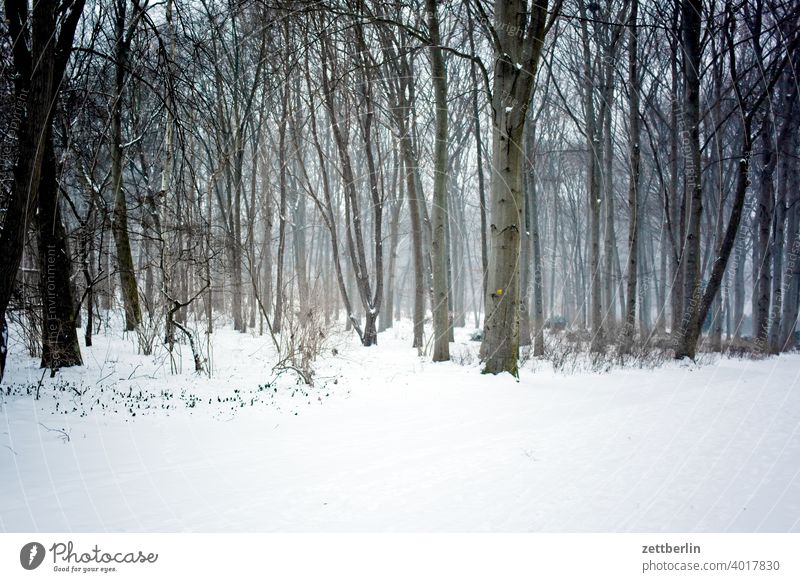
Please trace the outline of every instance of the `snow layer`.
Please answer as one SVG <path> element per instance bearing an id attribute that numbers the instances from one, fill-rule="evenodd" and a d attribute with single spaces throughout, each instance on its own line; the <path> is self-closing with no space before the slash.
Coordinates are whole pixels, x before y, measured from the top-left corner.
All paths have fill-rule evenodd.
<path id="1" fill-rule="evenodd" d="M 381 334 L 378 347 L 361 348 L 349 336 L 335 338 L 338 353 L 326 352 L 314 388 L 300 388 L 288 374 L 274 381 L 267 339 L 223 330 L 213 335 L 214 377 L 170 373 L 166 357 L 136 356 L 132 340 L 97 336 L 95 348 L 83 349 L 87 366 L 44 379 L 39 402 L 26 392 L 42 378 L 36 362 L 13 350 L 0 410 L 0 531 L 413 531 L 778 531 L 800 531 L 800 355 L 788 355 L 760 361 L 720 359 L 702 367 L 673 364 L 654 370 L 617 370 L 607 373 L 555 374 L 542 365 L 522 371 L 521 378 L 481 376 L 478 365 L 433 364 L 412 350 L 408 325 Z M 471 354 L 476 346 L 462 331 L 455 351 Z"/>

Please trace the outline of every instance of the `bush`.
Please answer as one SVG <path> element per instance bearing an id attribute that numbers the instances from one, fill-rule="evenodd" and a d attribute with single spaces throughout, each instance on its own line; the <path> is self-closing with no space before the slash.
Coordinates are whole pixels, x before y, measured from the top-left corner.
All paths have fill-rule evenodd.
<path id="1" fill-rule="evenodd" d="M 561 332 L 565 330 L 567 326 L 567 320 L 562 316 L 554 316 L 547 319 L 544 324 L 544 328 L 549 330 L 554 333 Z"/>

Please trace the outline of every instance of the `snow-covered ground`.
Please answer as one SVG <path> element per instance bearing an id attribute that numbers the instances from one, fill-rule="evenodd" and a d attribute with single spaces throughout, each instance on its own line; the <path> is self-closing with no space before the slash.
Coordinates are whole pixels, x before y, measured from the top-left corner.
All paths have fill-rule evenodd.
<path id="1" fill-rule="evenodd" d="M 701 366 L 671 363 L 654 370 L 614 370 L 608 373 L 557 374 L 541 363 L 524 368 L 519 379 L 483 376 L 469 356 L 477 346 L 461 329 L 455 349 L 460 363 L 433 364 L 410 348 L 410 327 L 401 325 L 381 335 L 379 347 L 361 349 L 350 335 L 331 339 L 339 353 L 326 350 L 313 388 L 298 386 L 290 372 L 275 381 L 268 339 L 221 329 L 213 338 L 213 377 L 198 376 L 186 370 L 190 359 L 184 354 L 184 372 L 172 375 L 163 353 L 154 357 L 136 356 L 133 340 L 97 336 L 93 348 L 83 349 L 86 366 L 43 378 L 39 402 L 31 394 L 42 377 L 36 361 L 23 356 L 17 343 L 11 355 L 0 408 L 0 531 L 800 531 L 800 355 L 789 355 L 759 361 L 718 359 Z"/>

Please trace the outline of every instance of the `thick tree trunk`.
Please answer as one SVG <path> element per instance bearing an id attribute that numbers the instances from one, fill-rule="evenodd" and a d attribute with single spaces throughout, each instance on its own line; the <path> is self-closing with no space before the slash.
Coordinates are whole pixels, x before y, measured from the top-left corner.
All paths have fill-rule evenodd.
<path id="1" fill-rule="evenodd" d="M 70 273 L 71 259 L 67 245 L 67 237 L 61 218 L 58 202 L 58 186 L 56 180 L 57 167 L 53 150 L 52 137 L 49 133 L 45 137 L 45 152 L 39 185 L 39 211 L 37 216 L 39 229 L 39 245 L 40 281 L 43 305 L 42 318 L 42 349 L 41 368 L 51 368 L 53 375 L 59 368 L 82 365 L 82 360 L 76 327 L 74 295 Z"/>
<path id="2" fill-rule="evenodd" d="M 682 334 L 686 336 L 688 322 L 693 318 L 698 309 L 701 298 L 701 264 L 700 249 L 703 206 L 699 125 L 700 127 L 700 86 L 701 48 L 700 40 L 702 7 L 701 0 L 682 0 L 682 17 L 683 23 L 682 46 L 684 53 L 684 136 L 688 154 L 684 159 L 685 197 L 689 202 L 689 220 L 684 253 L 684 288 L 683 303 L 684 319 Z"/>
<path id="3" fill-rule="evenodd" d="M 448 127 L 447 78 L 443 55 L 440 47 L 439 26 L 436 0 L 426 0 L 429 33 L 431 38 L 431 75 L 434 89 L 435 103 L 435 121 L 434 170 L 432 221 L 433 313 L 434 341 L 432 359 L 435 362 L 450 360 L 449 347 L 450 320 L 449 313 L 449 288 L 448 281 L 446 232 L 448 220 L 447 185 L 448 151 Z"/>
<path id="4" fill-rule="evenodd" d="M 494 374 L 505 372 L 518 376 L 520 292 L 519 268 L 521 229 L 524 225 L 522 213 L 523 206 L 522 171 L 524 129 L 545 32 L 548 2 L 533 2 L 531 14 L 526 13 L 527 3 L 516 0 L 507 1 L 497 0 L 494 7 L 496 42 L 492 101 L 493 111 L 493 128 L 491 206 L 491 249 L 487 282 L 486 311 L 483 344 L 481 350 L 485 363 L 484 372 Z"/>
<path id="5" fill-rule="evenodd" d="M 26 230 L 30 225 L 38 205 L 38 189 L 47 142 L 45 136 L 51 135 L 53 106 L 71 51 L 74 34 L 84 6 L 84 0 L 57 3 L 52 0 L 35 2 L 30 13 L 27 0 L 5 0 L 4 6 L 9 35 L 12 40 L 14 70 L 14 115 L 18 123 L 18 151 L 10 194 L 0 235 L 0 348 L 0 381 L 3 376 L 6 361 L 8 336 L 5 315 L 14 289 L 17 273 L 23 254 Z M 59 34 L 55 34 L 57 19 L 61 24 Z"/>
<path id="6" fill-rule="evenodd" d="M 111 119 L 111 174 L 114 204 L 112 230 L 115 244 L 122 296 L 125 313 L 125 329 L 132 332 L 141 321 L 141 310 L 130 242 L 127 202 L 123 185 L 122 116 L 122 103 L 128 69 L 128 56 L 130 39 L 126 36 L 126 10 L 127 0 L 117 0 L 115 18 L 116 35 L 115 58 L 115 91 Z"/>

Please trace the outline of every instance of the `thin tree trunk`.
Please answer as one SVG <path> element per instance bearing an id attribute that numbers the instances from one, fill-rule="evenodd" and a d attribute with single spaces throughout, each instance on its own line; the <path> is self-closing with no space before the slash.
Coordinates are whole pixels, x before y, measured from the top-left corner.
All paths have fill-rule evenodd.
<path id="1" fill-rule="evenodd" d="M 631 0 L 628 32 L 630 36 L 628 69 L 629 97 L 629 145 L 630 173 L 628 193 L 629 218 L 627 279 L 625 324 L 620 349 L 620 353 L 628 353 L 631 349 L 635 330 L 638 266 L 639 199 L 640 163 L 641 159 L 640 144 L 639 96 L 640 88 L 638 69 L 638 0 Z"/>

